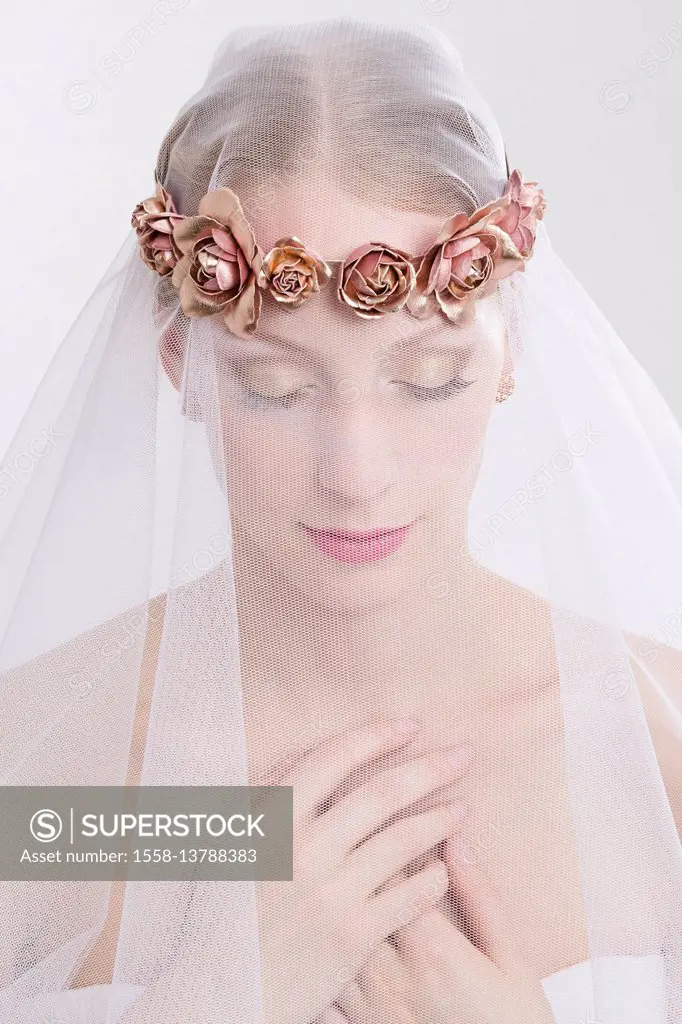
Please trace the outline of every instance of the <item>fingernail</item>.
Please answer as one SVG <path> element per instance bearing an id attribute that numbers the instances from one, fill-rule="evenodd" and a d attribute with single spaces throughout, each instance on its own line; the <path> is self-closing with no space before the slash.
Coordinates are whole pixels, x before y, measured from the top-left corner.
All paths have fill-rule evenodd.
<path id="1" fill-rule="evenodd" d="M 476 859 L 473 849 L 468 841 L 462 837 L 457 837 L 454 842 L 454 848 L 455 856 L 458 862 L 465 865 L 475 863 Z"/>
<path id="2" fill-rule="evenodd" d="M 467 743 L 456 747 L 451 751 L 449 755 L 451 763 L 455 768 L 463 768 L 469 763 L 473 755 L 473 747 Z"/>
<path id="3" fill-rule="evenodd" d="M 418 720 L 411 718 L 407 718 L 403 719 L 399 719 L 394 722 L 394 728 L 396 732 L 403 734 L 407 734 L 416 732 L 421 728 L 421 724 Z"/>

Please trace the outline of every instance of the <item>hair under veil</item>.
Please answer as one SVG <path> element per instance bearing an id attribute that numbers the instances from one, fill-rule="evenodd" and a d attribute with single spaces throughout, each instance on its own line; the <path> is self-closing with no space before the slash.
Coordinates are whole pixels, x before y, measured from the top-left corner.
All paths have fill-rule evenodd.
<path id="1" fill-rule="evenodd" d="M 343 19 L 234 30 L 220 43 L 201 89 L 183 105 L 162 142 L 149 192 L 169 198 L 150 246 L 150 206 L 130 233 L 53 359 L 5 457 L 0 508 L 2 726 L 0 761 L 3 786 L 293 786 L 294 856 L 291 880 L 9 878 L 0 883 L 0 1020 L 3 1024 L 176 1022 L 184 1024 L 382 1024 L 397 1017 L 374 1008 L 372 977 L 405 970 L 406 1022 L 537 1024 L 498 993 L 522 991 L 513 964 L 522 963 L 559 1024 L 680 1024 L 682 1013 L 682 517 L 682 433 L 656 388 L 556 253 L 540 215 L 527 252 L 523 225 L 495 205 L 515 181 L 498 126 L 449 41 L 434 29 Z M 430 926 L 455 956 L 434 1009 Z M 419 719 L 421 731 L 389 741 L 380 729 L 405 716 Z M 464 254 L 466 273 L 444 286 L 443 264 Z M 467 841 L 470 862 L 455 861 L 450 833 Z M 446 752 L 466 742 L 471 762 L 454 767 Z M 211 237 L 200 235 L 221 202 L 226 217 Z M 468 806 L 463 820 L 442 819 L 455 798 Z M 488 882 L 505 914 L 488 914 Z"/>

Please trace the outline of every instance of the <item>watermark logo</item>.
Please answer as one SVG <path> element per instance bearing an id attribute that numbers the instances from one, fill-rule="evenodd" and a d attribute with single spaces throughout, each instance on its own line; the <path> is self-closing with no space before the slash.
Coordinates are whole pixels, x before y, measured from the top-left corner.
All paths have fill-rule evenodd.
<path id="1" fill-rule="evenodd" d="M 138 23 L 131 27 L 117 46 L 103 55 L 90 70 L 91 79 L 79 78 L 69 83 L 63 90 L 62 99 L 65 108 L 75 114 L 86 114 L 97 104 L 100 90 L 113 91 L 110 81 L 121 75 L 126 65 L 133 61 L 141 50 L 167 26 L 168 20 L 190 4 L 191 0 L 157 0 L 147 12 L 142 15 Z"/>
<path id="2" fill-rule="evenodd" d="M 0 817 L 4 824 L 0 840 L 0 881 L 160 880 L 177 881 L 200 878 L 204 880 L 291 880 L 293 868 L 293 787 L 289 786 L 0 786 Z"/>
<path id="3" fill-rule="evenodd" d="M 45 843 L 54 842 L 61 835 L 63 828 L 63 821 L 59 814 L 55 811 L 47 808 L 43 808 L 35 813 L 31 818 L 29 827 L 32 835 L 38 842 Z"/>
<path id="4" fill-rule="evenodd" d="M 619 702 L 625 700 L 630 694 L 634 687 L 634 680 L 632 674 L 623 669 L 610 672 L 600 680 L 600 689 L 603 695 L 608 699 L 612 701 Z"/>
<path id="5" fill-rule="evenodd" d="M 0 501 L 9 495 L 14 485 L 26 482 L 32 475 L 38 463 L 49 454 L 51 450 L 57 447 L 56 438 L 62 438 L 68 436 L 64 433 L 56 430 L 52 424 L 30 439 L 25 449 L 16 453 L 6 465 L 0 468 Z"/>
<path id="6" fill-rule="evenodd" d="M 682 17 L 679 17 L 665 32 L 654 45 L 638 56 L 634 75 L 641 80 L 642 75 L 651 78 L 657 74 L 661 66 L 672 60 L 682 47 Z M 618 79 L 607 82 L 601 89 L 600 98 L 602 106 L 611 113 L 621 113 L 627 111 L 633 104 L 635 91 L 627 80 Z"/>
<path id="7" fill-rule="evenodd" d="M 602 106 L 608 111 L 612 113 L 621 113 L 626 111 L 631 107 L 634 100 L 634 93 L 628 82 L 620 80 L 614 80 L 605 84 L 601 90 L 600 99 Z"/>
<path id="8" fill-rule="evenodd" d="M 97 92 L 92 83 L 86 80 L 78 80 L 71 83 L 64 89 L 63 96 L 63 103 L 72 113 L 81 114 L 89 112 L 95 104 L 97 99 Z"/>
<path id="9" fill-rule="evenodd" d="M 421 4 L 426 13 L 436 16 L 441 16 L 450 12 L 453 8 L 455 4 L 455 0 L 421 0 Z"/>

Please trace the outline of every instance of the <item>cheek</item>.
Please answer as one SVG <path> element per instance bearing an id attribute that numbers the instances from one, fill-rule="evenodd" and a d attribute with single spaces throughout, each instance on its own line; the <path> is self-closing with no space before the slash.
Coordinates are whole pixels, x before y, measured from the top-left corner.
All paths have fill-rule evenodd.
<path id="1" fill-rule="evenodd" d="M 236 412 L 225 412 L 223 417 L 225 458 L 231 507 L 237 514 L 260 514 L 264 508 L 282 508 L 290 505 L 301 488 L 306 473 L 304 445 L 294 445 L 290 434 L 278 427 L 277 420 L 253 415 L 250 411 L 242 409 Z"/>
<path id="2" fill-rule="evenodd" d="M 452 482 L 467 476 L 469 471 L 478 466 L 494 401 L 494 384 L 478 380 L 463 392 L 449 401 L 447 409 L 435 410 L 412 421 L 412 429 L 404 435 L 402 464 L 418 486 Z"/>

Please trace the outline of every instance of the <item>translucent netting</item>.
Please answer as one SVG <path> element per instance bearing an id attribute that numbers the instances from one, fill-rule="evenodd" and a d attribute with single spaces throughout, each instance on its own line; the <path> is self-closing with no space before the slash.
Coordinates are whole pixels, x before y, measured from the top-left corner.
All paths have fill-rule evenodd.
<path id="1" fill-rule="evenodd" d="M 474 323 L 456 328 L 441 314 L 420 321 L 404 310 L 366 321 L 338 301 L 332 284 L 294 311 L 266 298 L 253 340 L 230 335 L 220 317 L 187 318 L 172 287 L 141 263 L 132 231 L 53 361 L 3 463 L 1 624 L 2 720 L 0 775 L 3 784 L 292 784 L 295 798 L 295 873 L 293 882 L 0 884 L 0 1020 L 94 1022 L 379 1024 L 398 1015 L 372 982 L 398 969 L 406 1021 L 535 1023 L 535 1007 L 499 993 L 538 990 L 564 967 L 586 963 L 592 968 L 591 1014 L 602 1024 L 678 1024 L 682 1010 L 682 857 L 672 809 L 678 806 L 682 725 L 682 435 L 658 392 L 554 251 L 543 223 L 529 264 L 478 303 Z M 218 49 L 203 88 L 183 106 L 161 147 L 156 173 L 186 215 L 209 188 L 234 188 L 264 252 L 281 236 L 296 235 L 331 261 L 371 238 L 419 254 L 447 217 L 499 197 L 507 177 L 504 145 L 492 115 L 464 75 L 458 55 L 438 32 L 345 20 L 232 32 Z M 435 808 L 455 798 L 467 802 L 466 816 L 446 829 L 467 839 L 476 864 L 454 867 L 440 896 L 435 868 L 452 847 L 434 836 Z M 406 714 L 421 719 L 422 733 L 379 758 L 363 754 L 361 725 Z M 396 548 L 329 541 L 321 531 L 408 527 Z M 438 912 L 440 952 L 452 941 L 453 963 L 433 977 L 433 937 L 407 926 Z M 475 749 L 468 768 L 450 768 L 441 752 L 465 740 Z M 497 891 L 504 913 L 490 914 L 475 880 L 479 872 Z M 573 1003 L 550 1003 L 559 1024 L 579 1024 L 578 992 Z M 513 396 L 496 403 L 497 386 L 512 373 Z M 424 392 L 455 379 L 448 395 Z"/>

